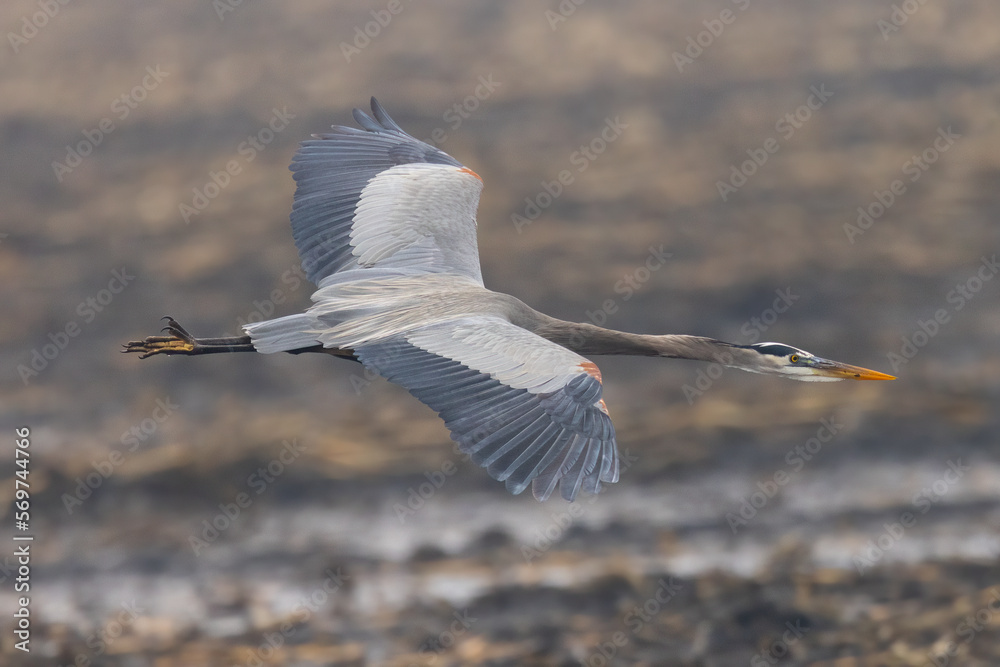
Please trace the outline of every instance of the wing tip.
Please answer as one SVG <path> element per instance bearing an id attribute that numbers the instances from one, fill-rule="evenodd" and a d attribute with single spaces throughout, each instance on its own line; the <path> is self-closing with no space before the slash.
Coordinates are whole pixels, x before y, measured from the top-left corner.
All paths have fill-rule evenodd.
<path id="1" fill-rule="evenodd" d="M 373 95 L 370 99 L 371 116 L 367 113 L 359 108 L 353 108 L 352 114 L 356 122 L 364 129 L 369 132 L 380 133 L 388 131 L 406 134 L 404 130 L 393 120 Z"/>
<path id="2" fill-rule="evenodd" d="M 361 109 L 355 107 L 352 111 L 352 115 L 356 123 L 369 132 L 378 132 L 383 129 L 374 119 Z"/>

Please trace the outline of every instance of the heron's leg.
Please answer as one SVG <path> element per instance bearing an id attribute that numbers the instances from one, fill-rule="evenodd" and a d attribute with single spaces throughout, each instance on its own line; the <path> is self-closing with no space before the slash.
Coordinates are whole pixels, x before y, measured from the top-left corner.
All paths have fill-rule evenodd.
<path id="1" fill-rule="evenodd" d="M 123 345 L 123 352 L 134 352 L 141 353 L 140 359 L 157 354 L 193 356 L 191 355 L 240 352 L 256 352 L 249 335 L 215 338 L 196 338 L 192 336 L 171 317 L 165 317 L 168 325 L 162 329 L 170 335 L 164 336 L 150 336 L 141 341 L 131 341 Z M 359 361 L 351 349 L 329 348 L 318 345 L 288 351 L 292 354 L 299 354 L 309 352 L 323 353 L 354 361 Z"/>
<path id="2" fill-rule="evenodd" d="M 192 336 L 171 317 L 166 317 L 167 326 L 162 330 L 170 335 L 163 336 L 150 336 L 141 341 L 130 341 L 123 346 L 123 352 L 135 352 L 142 353 L 140 358 L 145 358 L 156 354 L 179 355 L 197 355 L 206 354 L 256 351 L 248 335 L 232 337 L 214 338 L 196 338 Z"/>

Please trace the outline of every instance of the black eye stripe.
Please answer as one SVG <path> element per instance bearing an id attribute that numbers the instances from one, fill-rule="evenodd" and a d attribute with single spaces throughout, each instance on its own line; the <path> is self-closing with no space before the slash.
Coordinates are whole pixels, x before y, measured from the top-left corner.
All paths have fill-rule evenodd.
<path id="1" fill-rule="evenodd" d="M 782 357 L 794 354 L 801 354 L 799 350 L 786 345 L 774 343 L 753 344 L 751 347 L 761 353 L 771 355 Z"/>

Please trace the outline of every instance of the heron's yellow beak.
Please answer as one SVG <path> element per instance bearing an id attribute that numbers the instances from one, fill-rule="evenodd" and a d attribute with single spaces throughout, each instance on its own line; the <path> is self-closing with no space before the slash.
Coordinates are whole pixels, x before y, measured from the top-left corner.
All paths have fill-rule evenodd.
<path id="1" fill-rule="evenodd" d="M 856 366 L 828 360 L 822 360 L 812 366 L 817 375 L 840 379 L 869 380 L 895 380 L 896 377 L 876 371 Z"/>

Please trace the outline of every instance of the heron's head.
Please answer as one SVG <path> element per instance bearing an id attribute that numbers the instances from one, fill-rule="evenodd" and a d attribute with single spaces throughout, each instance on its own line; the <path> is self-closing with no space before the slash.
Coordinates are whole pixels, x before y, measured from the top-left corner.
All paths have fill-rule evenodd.
<path id="1" fill-rule="evenodd" d="M 746 346 L 742 349 L 753 351 L 756 354 L 742 355 L 745 364 L 741 363 L 740 368 L 748 371 L 767 374 L 779 375 L 792 379 L 817 382 L 851 379 L 860 380 L 894 380 L 894 376 L 871 370 L 822 358 L 800 349 L 776 342 L 764 342 Z"/>

